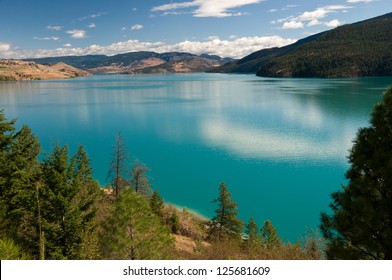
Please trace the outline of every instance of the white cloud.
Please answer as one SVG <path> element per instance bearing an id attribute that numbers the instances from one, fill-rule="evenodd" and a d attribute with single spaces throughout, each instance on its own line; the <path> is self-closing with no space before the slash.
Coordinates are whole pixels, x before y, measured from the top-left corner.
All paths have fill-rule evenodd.
<path id="1" fill-rule="evenodd" d="M 91 28 L 95 28 L 96 26 L 96 24 L 95 23 L 91 23 L 86 27 Z"/>
<path id="2" fill-rule="evenodd" d="M 86 31 L 82 30 L 79 30 L 76 29 L 72 30 L 66 31 L 66 33 L 71 34 L 71 38 L 77 39 L 81 39 L 86 38 Z"/>
<path id="3" fill-rule="evenodd" d="M 136 24 L 132 26 L 131 29 L 132 30 L 140 30 L 144 28 L 144 26 L 140 24 Z"/>
<path id="4" fill-rule="evenodd" d="M 328 27 L 336 27 L 341 25 L 342 24 L 339 20 L 335 19 L 333 20 L 332 20 L 328 22 L 327 22 L 324 24 Z"/>
<path id="5" fill-rule="evenodd" d="M 294 29 L 303 28 L 304 26 L 302 22 L 296 21 L 287 21 L 289 22 L 285 22 L 281 28 L 284 29 Z"/>
<path id="6" fill-rule="evenodd" d="M 0 53 L 7 52 L 11 49 L 11 44 L 8 43 L 4 43 L 0 42 Z"/>
<path id="7" fill-rule="evenodd" d="M 350 3 L 367 3 L 374 2 L 374 0 L 348 0 L 345 2 Z"/>
<path id="8" fill-rule="evenodd" d="M 247 5 L 254 4 L 258 4 L 264 0 L 218 0 L 220 1 L 212 0 L 194 0 L 189 2 L 176 2 L 159 6 L 153 7 L 150 11 L 157 12 L 165 12 L 165 15 L 179 12 L 173 12 L 173 10 L 192 8 L 197 8 L 191 12 L 196 17 L 219 17 L 240 16 L 248 13 L 235 12 L 231 10 L 237 8 Z"/>
<path id="9" fill-rule="evenodd" d="M 90 15 L 79 18 L 79 21 L 87 20 L 88 19 L 97 18 L 103 15 L 105 15 L 108 13 L 104 12 L 98 12 L 100 13 L 90 14 Z"/>
<path id="10" fill-rule="evenodd" d="M 68 43 L 64 44 L 63 43 L 63 47 L 72 47 L 72 44 Z"/>
<path id="11" fill-rule="evenodd" d="M 34 36 L 33 39 L 38 40 L 42 40 L 46 41 L 51 40 L 57 41 L 61 38 L 53 36 L 49 37 L 40 37 Z"/>
<path id="12" fill-rule="evenodd" d="M 185 41 L 174 44 L 166 44 L 162 42 L 143 42 L 136 40 L 130 40 L 111 44 L 106 46 L 92 45 L 86 48 L 72 48 L 68 47 L 53 49 L 27 50 L 20 50 L 6 56 L 10 58 L 31 58 L 74 55 L 100 54 L 111 55 L 122 53 L 140 51 L 151 51 L 160 53 L 167 52 L 187 52 L 197 54 L 207 53 L 213 55 L 217 55 L 224 57 L 241 58 L 251 53 L 266 48 L 279 47 L 293 43 L 297 40 L 291 39 L 287 39 L 277 36 L 270 36 L 266 37 L 245 37 L 227 40 L 217 38 L 207 41 Z"/>
<path id="13" fill-rule="evenodd" d="M 330 27 L 335 27 L 341 24 L 338 20 L 334 20 L 327 22 L 321 20 L 331 13 L 334 13 L 338 11 L 344 11 L 353 7 L 342 5 L 331 5 L 327 6 L 321 7 L 313 11 L 306 11 L 298 16 L 292 16 L 272 22 L 275 23 L 282 23 L 283 21 L 282 29 L 290 29 L 303 28 L 306 23 L 307 27 L 318 25 L 324 25 Z"/>
<path id="14" fill-rule="evenodd" d="M 45 27 L 48 29 L 54 31 L 58 31 L 62 29 L 62 26 L 56 25 L 49 25 Z"/>

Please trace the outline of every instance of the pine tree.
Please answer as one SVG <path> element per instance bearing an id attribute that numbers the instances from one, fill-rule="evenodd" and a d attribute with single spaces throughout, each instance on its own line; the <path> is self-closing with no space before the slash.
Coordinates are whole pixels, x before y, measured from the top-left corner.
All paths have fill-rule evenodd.
<path id="1" fill-rule="evenodd" d="M 150 199 L 150 207 L 153 212 L 161 219 L 163 219 L 164 214 L 163 213 L 164 205 L 164 201 L 159 194 L 160 193 L 156 190 L 155 189 Z"/>
<path id="2" fill-rule="evenodd" d="M 97 216 L 98 204 L 101 197 L 102 193 L 98 184 L 92 177 L 92 169 L 90 165 L 90 161 L 82 146 L 79 146 L 78 150 L 71 160 L 71 164 L 73 165 L 75 173 L 75 184 L 78 185 L 78 192 L 73 201 L 73 207 L 75 207 L 80 214 L 82 226 L 82 239 L 79 252 L 77 258 L 82 259 L 93 259 L 97 257 L 98 253 L 98 234 L 97 230 L 98 224 L 96 217 Z"/>
<path id="3" fill-rule="evenodd" d="M 255 221 L 253 217 L 251 217 L 248 224 L 245 227 L 245 233 L 247 234 L 248 238 L 248 243 L 252 245 L 252 246 L 256 246 L 260 244 L 261 244 L 261 239 L 259 234 L 259 230 L 258 226 Z"/>
<path id="4" fill-rule="evenodd" d="M 90 233 L 93 220 L 95 216 L 95 202 L 98 191 L 97 184 L 91 179 L 91 169 L 86 155 L 81 146 L 73 158 L 69 158 L 67 146 L 55 146 L 50 154 L 43 160 L 42 169 L 42 180 L 43 186 L 40 188 L 41 192 L 43 228 L 45 236 L 45 248 L 46 258 L 51 259 L 81 259 L 81 249 L 86 233 Z"/>
<path id="5" fill-rule="evenodd" d="M 105 259 L 164 259 L 168 258 L 169 253 L 173 246 L 173 241 L 166 226 L 161 223 L 156 215 L 152 211 L 148 204 L 147 200 L 139 194 L 129 189 L 125 189 L 120 194 L 118 198 L 114 201 L 114 205 L 111 216 L 105 222 L 103 226 L 103 231 L 100 237 L 101 251 L 101 257 Z"/>
<path id="6" fill-rule="evenodd" d="M 271 221 L 267 220 L 264 223 L 263 227 L 261 229 L 261 235 L 263 244 L 267 246 L 267 248 L 270 248 L 282 245 L 282 241 L 278 234 L 277 230 L 273 225 Z"/>
<path id="7" fill-rule="evenodd" d="M 107 175 L 107 180 L 110 181 L 115 196 L 118 197 L 121 191 L 128 183 L 126 179 L 127 169 L 128 154 L 125 145 L 125 140 L 119 131 L 117 135 L 115 144 L 113 147 L 113 156 L 110 164 L 109 171 Z"/>
<path id="8" fill-rule="evenodd" d="M 38 237 L 36 228 L 37 224 L 37 202 L 36 198 L 37 192 L 36 187 L 39 177 L 39 163 L 37 159 L 40 152 L 40 147 L 37 137 L 32 134 L 31 129 L 24 125 L 20 130 L 16 132 L 14 126 L 14 121 L 8 122 L 1 116 L 3 120 L 0 125 L 2 132 L 1 138 L 2 143 L 0 144 L 2 148 L 1 153 L 0 164 L 1 168 L 0 173 L 2 220 L 2 225 L 6 228 L 2 229 L 3 234 L 10 236 L 19 244 L 31 250 L 30 254 L 34 252 L 35 245 L 38 241 Z"/>
<path id="9" fill-rule="evenodd" d="M 327 241 L 327 257 L 331 259 L 392 259 L 392 87 L 385 92 L 383 102 L 375 106 L 372 115 L 370 127 L 359 129 L 349 156 L 349 162 L 351 166 L 345 175 L 349 181 L 347 186 L 343 186 L 343 189 L 332 194 L 333 201 L 330 206 L 333 214 L 322 213 L 321 219 L 322 223 L 321 228 L 323 234 Z"/>
<path id="10" fill-rule="evenodd" d="M 231 199 L 231 194 L 228 190 L 226 184 L 222 182 L 219 188 L 219 195 L 217 199 L 213 200 L 213 202 L 218 204 L 218 207 L 215 211 L 215 216 L 211 219 L 210 228 L 210 236 L 212 239 L 216 239 L 220 241 L 227 238 L 232 238 L 236 239 L 241 237 L 242 233 L 243 224 L 241 220 L 237 217 L 238 213 L 237 203 Z"/>
<path id="11" fill-rule="evenodd" d="M 139 163 L 140 162 L 135 162 L 130 173 L 130 179 L 131 185 L 135 192 L 137 192 L 145 196 L 149 196 L 151 192 L 151 186 L 149 182 L 147 177 L 147 173 L 149 169 L 145 166 Z"/>

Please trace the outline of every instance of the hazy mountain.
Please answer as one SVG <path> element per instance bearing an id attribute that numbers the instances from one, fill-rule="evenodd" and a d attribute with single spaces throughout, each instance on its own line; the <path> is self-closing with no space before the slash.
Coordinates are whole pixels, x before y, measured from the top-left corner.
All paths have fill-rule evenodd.
<path id="1" fill-rule="evenodd" d="M 26 59 L 26 60 L 44 64 L 50 64 L 63 62 L 73 66 L 96 74 L 115 73 L 165 73 L 169 72 L 174 73 L 181 72 L 203 72 L 211 68 L 219 66 L 233 59 L 203 54 L 199 56 L 194 54 L 178 52 L 160 53 L 141 51 L 143 52 L 132 52 L 110 56 L 100 55 L 74 56 L 40 58 L 36 59 Z"/>

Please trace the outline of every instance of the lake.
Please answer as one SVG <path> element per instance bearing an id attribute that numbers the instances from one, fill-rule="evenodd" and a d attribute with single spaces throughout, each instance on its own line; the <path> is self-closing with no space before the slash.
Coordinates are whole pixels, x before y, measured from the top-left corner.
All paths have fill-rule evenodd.
<path id="1" fill-rule="evenodd" d="M 210 202 L 217 197 L 219 182 L 225 182 L 239 206 L 240 218 L 247 222 L 252 215 L 260 226 L 267 219 L 271 220 L 285 240 L 295 242 L 311 229 L 317 229 L 321 211 L 328 211 L 331 193 L 339 189 L 345 181 L 344 175 L 348 165 L 346 157 L 359 127 L 368 126 L 371 111 L 375 103 L 381 100 L 383 91 L 392 83 L 392 78 L 335 79 L 281 79 L 261 78 L 250 75 L 199 74 L 167 75 L 107 75 L 65 80 L 0 83 L 0 105 L 8 119 L 18 118 L 18 125 L 27 124 L 39 138 L 44 151 L 48 152 L 55 143 L 68 144 L 73 153 L 79 144 L 84 146 L 91 160 L 95 179 L 106 186 L 106 179 L 116 135 L 121 130 L 132 159 L 137 159 L 150 168 L 149 176 L 152 184 L 168 202 L 191 209 L 208 217 L 212 217 L 217 206 Z"/>

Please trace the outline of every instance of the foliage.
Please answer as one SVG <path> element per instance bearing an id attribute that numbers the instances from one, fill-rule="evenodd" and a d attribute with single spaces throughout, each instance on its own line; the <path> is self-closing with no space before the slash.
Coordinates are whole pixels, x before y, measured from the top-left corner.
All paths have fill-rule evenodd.
<path id="1" fill-rule="evenodd" d="M 151 186 L 149 182 L 147 177 L 147 173 L 149 170 L 146 166 L 141 164 L 137 162 L 135 162 L 130 173 L 130 182 L 133 189 L 137 192 L 145 196 L 146 196 L 150 195 L 151 191 Z"/>
<path id="2" fill-rule="evenodd" d="M 257 76 L 266 76 L 311 77 L 350 77 L 373 76 L 392 76 L 392 14 L 387 15 L 355 24 L 344 25 L 323 34 L 317 39 L 307 43 L 303 44 L 284 55 L 277 56 L 266 63 L 258 70 Z"/>
<path id="3" fill-rule="evenodd" d="M 14 240 L 7 238 L 3 238 L 5 239 L 0 239 L 0 260 L 25 260 L 29 259 L 27 255 L 22 249 L 19 245 L 15 244 Z"/>
<path id="4" fill-rule="evenodd" d="M 210 230 L 210 238 L 215 239 L 222 240 L 226 238 L 241 238 L 242 231 L 243 225 L 242 221 L 237 217 L 238 213 L 237 203 L 231 199 L 231 194 L 228 190 L 226 184 L 222 182 L 219 188 L 219 195 L 217 199 L 213 200 L 213 202 L 218 204 L 218 208 L 215 210 L 215 216 L 211 219 Z"/>
<path id="5" fill-rule="evenodd" d="M 271 221 L 267 220 L 264 223 L 263 227 L 261 229 L 261 236 L 263 244 L 264 244 L 269 248 L 275 247 L 281 245 L 282 243 L 282 241 L 278 234 L 277 230 L 273 225 Z"/>
<path id="6" fill-rule="evenodd" d="M 148 204 L 147 200 L 139 194 L 128 189 L 124 189 L 119 196 L 114 202 L 114 206 L 112 214 L 103 226 L 104 229 L 100 237 L 101 250 L 103 259 L 164 259 L 168 258 L 169 253 L 173 245 L 173 241 L 166 226 L 162 225 L 158 218 L 152 211 Z"/>
<path id="7" fill-rule="evenodd" d="M 252 216 L 249 220 L 249 222 L 246 226 L 245 224 L 245 232 L 247 236 L 247 239 L 245 240 L 245 244 L 248 249 L 252 249 L 260 247 L 261 243 L 261 237 L 259 233 L 259 228 L 255 221 L 253 217 Z"/>
<path id="8" fill-rule="evenodd" d="M 272 77 L 345 77 L 372 76 L 392 76 L 392 13 L 386 15 L 354 24 L 344 25 L 329 31 L 316 34 L 298 41 L 290 45 L 279 48 L 264 49 L 253 53 L 235 62 L 231 62 L 211 70 L 211 72 L 228 73 L 256 73 L 257 76 Z"/>
<path id="9" fill-rule="evenodd" d="M 109 169 L 107 176 L 107 180 L 110 181 L 115 196 L 117 197 L 125 186 L 129 184 L 127 180 L 125 179 L 128 172 L 127 165 L 128 157 L 128 153 L 125 146 L 125 140 L 119 131 L 117 135 L 115 144 L 113 147 L 113 154 Z"/>
<path id="10" fill-rule="evenodd" d="M 175 212 L 174 211 L 170 217 L 169 222 L 170 229 L 172 233 L 176 234 L 178 231 L 180 227 L 180 225 L 179 218 Z"/>
<path id="11" fill-rule="evenodd" d="M 77 152 L 72 159 L 68 157 L 68 146 L 55 146 L 51 154 L 47 155 L 42 164 L 42 176 L 43 185 L 40 189 L 41 204 L 43 224 L 43 229 L 46 238 L 45 249 L 47 258 L 52 259 L 79 259 L 84 235 L 90 231 L 95 217 L 96 208 L 95 204 L 99 189 L 98 184 L 91 178 L 91 170 L 87 156 L 80 146 Z"/>
<path id="12" fill-rule="evenodd" d="M 27 248 L 33 248 L 38 241 L 36 229 L 37 223 L 37 216 L 36 187 L 39 176 L 39 165 L 37 157 L 40 152 L 40 147 L 37 137 L 33 135 L 30 129 L 25 125 L 17 132 L 14 126 L 15 121 L 7 121 L 1 111 L 0 113 L 0 189 L 2 221 L 2 231 L 3 235 L 12 236 L 16 242 Z"/>
<path id="13" fill-rule="evenodd" d="M 370 127 L 359 129 L 349 156 L 350 167 L 345 176 L 349 181 L 347 186 L 343 186 L 343 189 L 332 194 L 333 201 L 330 206 L 332 211 L 331 215 L 323 213 L 321 218 L 322 222 L 321 229 L 327 241 L 327 257 L 331 259 L 392 259 L 392 171 L 392 87 L 385 92 L 383 102 L 374 107 Z"/>
<path id="14" fill-rule="evenodd" d="M 150 207 L 153 212 L 160 218 L 163 219 L 163 215 L 164 215 L 163 211 L 164 207 L 164 201 L 159 194 L 160 193 L 156 190 L 155 189 L 151 197 L 150 198 Z"/>

